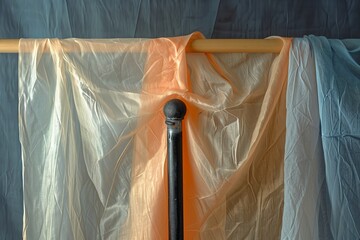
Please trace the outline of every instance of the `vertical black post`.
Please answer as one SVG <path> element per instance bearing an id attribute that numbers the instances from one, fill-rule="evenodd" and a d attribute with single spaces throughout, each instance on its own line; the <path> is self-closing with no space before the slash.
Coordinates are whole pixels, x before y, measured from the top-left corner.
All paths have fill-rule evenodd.
<path id="1" fill-rule="evenodd" d="M 186 106 L 181 100 L 173 99 L 166 103 L 164 109 L 164 113 L 166 117 L 167 133 L 168 174 L 168 204 L 169 238 L 171 240 L 181 240 L 184 238 L 183 223 L 183 198 L 182 163 L 182 129 L 181 124 L 186 112 Z"/>

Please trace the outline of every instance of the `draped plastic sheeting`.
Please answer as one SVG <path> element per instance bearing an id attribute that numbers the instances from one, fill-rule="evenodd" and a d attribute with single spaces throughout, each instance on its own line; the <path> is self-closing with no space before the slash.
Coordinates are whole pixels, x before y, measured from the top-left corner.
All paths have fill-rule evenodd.
<path id="1" fill-rule="evenodd" d="M 326 213 L 330 229 L 330 233 L 333 239 L 360 239 L 360 114 L 360 40 L 329 40 L 323 37 L 318 37 L 310 36 L 309 39 L 313 47 L 315 59 L 316 73 L 316 77 L 318 88 L 319 110 L 321 125 L 321 136 L 324 152 L 326 181 L 328 190 L 329 206 Z"/>
<path id="2" fill-rule="evenodd" d="M 360 115 L 360 40 L 329 40 L 323 37 L 310 36 L 303 39 L 295 39 L 290 52 L 287 100 L 287 126 L 285 156 L 285 181 L 284 211 L 282 233 L 282 239 L 360 239 Z"/>
<path id="3" fill-rule="evenodd" d="M 329 233 L 327 214 L 331 212 L 326 209 L 327 203 L 327 189 L 325 176 L 323 150 L 320 132 L 320 126 L 319 107 L 317 95 L 316 73 L 315 68 L 315 61 L 310 42 L 306 39 L 294 39 L 290 50 L 288 80 L 287 97 L 286 104 L 287 112 L 286 127 L 287 125 L 284 164 L 284 207 L 282 233 L 281 239 L 293 240 L 310 239 L 333 239 Z"/>
<path id="4" fill-rule="evenodd" d="M 185 54 L 186 43 L 202 36 L 195 34 L 186 37 L 145 40 L 22 40 L 20 44 L 19 67 L 19 100 L 20 136 L 23 157 L 24 199 L 24 239 L 167 239 L 166 129 L 162 108 L 166 101 L 172 98 L 180 98 L 185 101 L 188 111 L 184 121 L 184 203 L 185 239 L 275 239 L 280 237 L 283 208 L 283 166 L 285 139 L 285 109 L 287 69 L 290 39 L 283 39 L 284 46 L 280 54 Z"/>

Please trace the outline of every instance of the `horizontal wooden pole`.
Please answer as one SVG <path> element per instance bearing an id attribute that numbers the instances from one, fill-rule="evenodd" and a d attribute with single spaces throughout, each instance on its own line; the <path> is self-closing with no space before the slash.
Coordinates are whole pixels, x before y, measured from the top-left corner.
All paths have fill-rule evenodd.
<path id="1" fill-rule="evenodd" d="M 266 52 L 274 53 L 278 53 L 281 51 L 283 44 L 282 40 L 278 38 L 274 38 L 272 39 L 202 39 L 194 40 L 189 48 L 188 48 L 190 52 L 201 52 L 224 53 L 234 53 L 238 52 L 251 53 L 268 53 Z"/>
<path id="2" fill-rule="evenodd" d="M 19 51 L 19 39 L 0 39 L 0 53 L 18 53 Z"/>
<path id="3" fill-rule="evenodd" d="M 187 47 L 187 52 L 208 53 L 234 53 L 238 52 L 251 53 L 278 53 L 281 51 L 283 44 L 282 40 L 278 38 L 274 38 L 272 39 L 198 39 L 191 42 L 190 46 Z M 0 39 L 0 53 L 19 53 L 19 39 Z M 101 49 L 98 51 L 101 52 Z"/>

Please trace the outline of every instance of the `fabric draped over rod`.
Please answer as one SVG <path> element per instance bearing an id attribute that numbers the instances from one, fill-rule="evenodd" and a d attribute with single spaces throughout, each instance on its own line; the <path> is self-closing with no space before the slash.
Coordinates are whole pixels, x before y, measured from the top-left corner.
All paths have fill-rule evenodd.
<path id="1" fill-rule="evenodd" d="M 329 40 L 324 37 L 310 36 L 293 40 L 290 52 L 287 97 L 287 123 L 284 171 L 284 211 L 282 231 L 282 239 L 360 239 L 360 233 L 360 110 L 360 40 Z"/>
<path id="2" fill-rule="evenodd" d="M 186 103 L 188 111 L 184 121 L 184 211 L 185 239 L 324 239 L 350 239 L 359 237 L 359 205 L 359 154 L 359 118 L 357 111 L 360 101 L 356 95 L 360 90 L 358 58 L 360 42 L 348 42 L 349 52 L 340 40 L 334 44 L 327 39 L 312 37 L 294 40 L 282 38 L 283 48 L 279 54 L 238 53 L 232 54 L 185 53 L 186 44 L 192 39 L 203 38 L 199 33 L 182 37 L 153 39 L 69 40 L 20 40 L 19 67 L 19 128 L 23 162 L 24 206 L 23 236 L 27 239 L 167 239 L 166 128 L 162 108 L 166 101 L 172 98 L 180 98 Z M 94 43 L 109 50 L 109 43 L 114 51 L 93 52 Z M 344 82 L 336 71 L 352 75 Z M 335 62 L 339 63 L 330 73 L 325 67 Z M 71 46 L 79 51 L 68 52 L 63 50 Z M 343 88 L 351 96 L 344 99 Z M 354 57 L 350 61 L 349 50 Z"/>

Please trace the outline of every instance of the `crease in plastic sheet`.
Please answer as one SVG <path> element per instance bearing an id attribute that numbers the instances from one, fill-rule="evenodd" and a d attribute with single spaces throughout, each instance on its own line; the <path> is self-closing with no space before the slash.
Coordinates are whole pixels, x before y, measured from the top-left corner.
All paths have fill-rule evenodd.
<path id="1" fill-rule="evenodd" d="M 191 39 L 203 37 L 197 33 L 186 37 L 153 39 L 69 40 L 21 40 L 19 60 L 19 117 L 23 164 L 24 206 L 23 237 L 30 239 L 168 239 L 166 164 L 166 128 L 162 109 L 166 101 L 174 97 L 184 100 L 188 109 L 183 123 L 184 205 L 185 239 L 279 239 L 282 224 L 283 194 L 283 164 L 285 140 L 285 109 L 288 54 L 291 39 L 283 39 L 284 47 L 279 54 L 219 54 L 185 53 L 186 46 Z"/>

